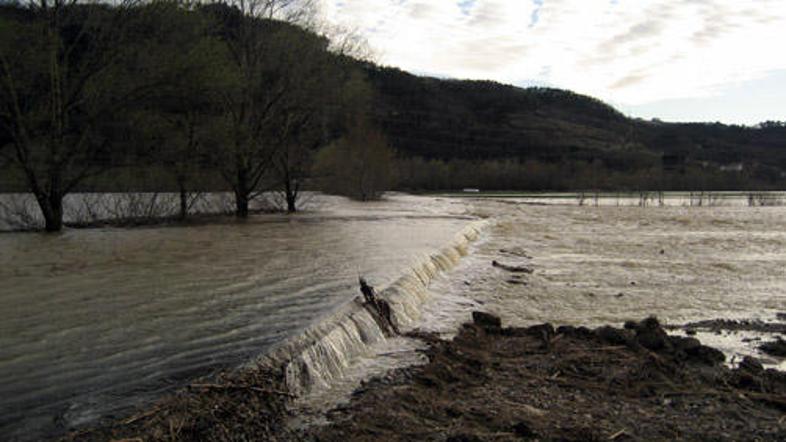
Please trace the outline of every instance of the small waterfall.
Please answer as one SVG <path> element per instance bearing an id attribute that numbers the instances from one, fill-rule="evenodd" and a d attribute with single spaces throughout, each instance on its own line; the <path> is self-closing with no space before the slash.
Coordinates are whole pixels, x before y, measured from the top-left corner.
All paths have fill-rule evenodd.
<path id="1" fill-rule="evenodd" d="M 321 321 L 285 343 L 261 359 L 262 364 L 283 367 L 290 391 L 297 395 L 303 395 L 314 389 L 326 388 L 343 375 L 354 358 L 367 352 L 370 346 L 388 339 L 380 317 L 371 313 L 364 305 L 362 297 L 358 296 Z M 379 298 L 387 302 L 390 307 L 393 322 L 405 328 L 415 323 L 420 317 L 420 306 L 428 297 L 428 287 L 434 277 L 453 268 L 468 252 L 469 244 L 478 239 L 481 230 L 488 221 L 476 221 L 466 227 L 445 247 L 435 254 L 420 257 L 408 271 L 379 293 Z"/>

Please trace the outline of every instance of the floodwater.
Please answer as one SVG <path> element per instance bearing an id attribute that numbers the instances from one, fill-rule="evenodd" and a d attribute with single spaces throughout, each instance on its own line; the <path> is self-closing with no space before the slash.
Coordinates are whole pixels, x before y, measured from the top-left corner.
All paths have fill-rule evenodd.
<path id="1" fill-rule="evenodd" d="M 59 236 L 29 233 L 0 233 L 0 439 L 35 439 L 104 417 L 121 414 L 214 369 L 235 366 L 253 358 L 358 295 L 357 276 L 364 275 L 373 285 L 384 286 L 397 277 L 416 257 L 441 247 L 469 222 L 462 202 L 398 195 L 378 203 L 362 204 L 325 196 L 311 200 L 309 213 L 293 216 L 261 215 L 244 222 L 181 227 L 68 230 Z"/>
<path id="2" fill-rule="evenodd" d="M 164 228 L 71 230 L 62 235 L 0 234 L 0 435 L 13 437 L 38 426 L 50 432 L 128 410 L 215 368 L 238 365 L 304 329 L 355 296 L 357 275 L 367 275 L 379 288 L 393 281 L 418 255 L 439 249 L 473 219 L 486 218 L 491 222 L 455 269 L 433 280 L 416 328 L 451 334 L 475 309 L 498 313 L 509 326 L 546 322 L 594 326 L 621 323 L 653 314 L 670 325 L 715 318 L 774 320 L 777 312 L 786 312 L 786 207 L 772 203 L 782 197 L 775 195 L 765 204 L 751 205 L 748 195 L 729 195 L 697 204 L 693 196 L 670 195 L 641 204 L 641 196 L 590 199 L 563 195 L 525 198 L 425 197 L 396 195 L 383 202 L 364 205 L 330 197 L 317 197 L 309 212 L 292 217 L 263 215 L 244 223 Z M 357 360 L 336 392 L 321 392 L 323 404 L 331 404 L 365 376 L 391 366 L 418 361 L 411 350 L 418 345 L 400 338 L 389 340 Z M 758 354 L 754 344 L 732 336 L 698 336 L 730 354 Z M 490 264 L 495 260 L 508 266 L 525 266 L 534 272 L 518 276 Z M 768 360 L 768 365 L 786 368 L 779 360 Z"/>
<path id="3" fill-rule="evenodd" d="M 639 320 L 654 314 L 663 322 L 676 325 L 704 319 L 736 319 L 774 321 L 778 312 L 786 312 L 786 206 L 747 206 L 747 195 L 729 196 L 719 205 L 692 206 L 682 194 L 658 204 L 640 207 L 636 198 L 628 198 L 620 203 L 614 198 L 606 198 L 605 204 L 580 206 L 571 197 L 538 199 L 474 199 L 475 214 L 495 217 L 497 223 L 487 231 L 486 239 L 455 269 L 456 278 L 442 280 L 431 289 L 445 294 L 440 302 L 438 296 L 430 312 L 435 331 L 450 331 L 449 310 L 466 310 L 461 302 L 499 314 L 508 325 L 526 325 L 545 323 L 597 326 L 607 324 L 620 325 L 627 320 Z M 732 355 L 752 354 L 762 356 L 756 349 L 757 341 L 743 342 L 743 338 L 759 335 L 734 333 L 727 336 L 703 335 L 698 337 Z M 531 268 L 533 272 L 516 279 L 515 274 L 490 265 L 495 260 L 503 264 Z M 782 361 L 767 359 L 768 365 L 786 368 Z M 466 313 L 455 316 L 466 321 Z"/>
<path id="4" fill-rule="evenodd" d="M 705 319 L 740 319 L 773 322 L 778 312 L 786 312 L 786 206 L 748 206 L 748 195 L 732 194 L 699 206 L 696 198 L 691 206 L 690 195 L 666 195 L 662 204 L 641 204 L 638 196 L 599 198 L 599 205 L 580 204 L 575 195 L 476 198 L 462 195 L 472 214 L 492 220 L 479 241 L 470 246 L 470 252 L 452 271 L 436 278 L 430 286 L 431 297 L 421 306 L 420 321 L 410 327 L 452 337 L 462 323 L 470 320 L 473 309 L 499 314 L 506 326 L 526 326 L 547 322 L 557 325 L 620 326 L 626 321 L 656 315 L 664 323 L 675 325 Z M 318 391 L 301 401 L 299 410 L 303 413 L 296 424 L 322 422 L 321 412 L 347 401 L 354 387 L 370 375 L 382 375 L 387 368 L 425 362 L 418 342 L 410 340 L 388 341 L 373 348 L 369 355 L 359 358 L 343 379 L 327 391 Z M 773 335 L 753 332 L 713 334 L 698 332 L 699 339 L 726 352 L 728 364 L 744 355 L 755 355 L 770 367 L 786 369 L 785 361 L 765 356 L 756 347 L 760 342 L 749 338 L 771 340 Z M 492 265 L 493 260 L 508 266 L 531 268 L 532 274 L 517 274 Z"/>

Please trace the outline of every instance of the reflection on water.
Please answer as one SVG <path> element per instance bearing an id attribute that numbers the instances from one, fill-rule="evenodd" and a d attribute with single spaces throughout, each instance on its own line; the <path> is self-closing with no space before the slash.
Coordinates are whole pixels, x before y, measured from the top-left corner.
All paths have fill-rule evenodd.
<path id="1" fill-rule="evenodd" d="M 364 205 L 326 196 L 313 201 L 313 212 L 295 216 L 258 216 L 244 223 L 160 228 L 70 230 L 60 235 L 0 234 L 0 435 L 34 437 L 125 410 L 130 406 L 153 398 L 192 377 L 220 367 L 237 365 L 303 328 L 356 295 L 357 275 L 364 275 L 380 287 L 396 278 L 417 254 L 433 251 L 451 239 L 467 222 L 462 202 L 402 196 L 383 202 Z"/>

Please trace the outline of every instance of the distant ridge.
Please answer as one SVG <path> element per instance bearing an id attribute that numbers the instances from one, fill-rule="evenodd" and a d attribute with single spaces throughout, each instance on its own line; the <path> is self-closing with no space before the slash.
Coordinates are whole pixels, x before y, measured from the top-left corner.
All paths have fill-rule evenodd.
<path id="1" fill-rule="evenodd" d="M 611 106 L 595 98 L 560 89 L 538 87 L 522 88 L 490 81 L 440 79 L 416 76 L 396 68 L 369 65 L 364 68 L 377 93 L 374 115 L 396 148 L 403 154 L 432 159 L 461 159 L 474 160 L 497 159 L 537 160 L 552 163 L 601 161 L 608 169 L 630 172 L 632 168 L 709 168 L 715 170 L 743 165 L 752 177 L 772 185 L 780 183 L 786 167 L 786 123 L 770 122 L 756 128 L 716 123 L 669 123 L 629 118 Z"/>

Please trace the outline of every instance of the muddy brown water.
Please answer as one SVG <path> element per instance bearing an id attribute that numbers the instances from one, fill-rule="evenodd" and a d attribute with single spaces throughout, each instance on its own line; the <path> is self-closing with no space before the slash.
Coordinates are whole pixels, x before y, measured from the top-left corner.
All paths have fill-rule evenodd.
<path id="1" fill-rule="evenodd" d="M 0 433 L 6 438 L 31 438 L 127 411 L 183 384 L 192 377 L 249 360 L 315 322 L 355 296 L 357 275 L 365 274 L 379 287 L 389 283 L 420 254 L 434 252 L 475 217 L 488 217 L 493 221 L 456 269 L 434 281 L 416 327 L 449 334 L 476 309 L 499 313 L 507 325 L 529 325 L 542 322 L 589 325 L 617 324 L 653 313 L 669 324 L 717 318 L 774 320 L 786 307 L 786 206 L 747 207 L 746 195 L 732 195 L 710 207 L 693 205 L 684 195 L 667 196 L 663 204 L 640 205 L 637 196 L 601 198 L 597 207 L 573 196 L 510 198 L 450 198 L 395 195 L 385 202 L 363 205 L 326 197 L 317 198 L 310 212 L 294 217 L 259 215 L 243 225 L 232 223 L 176 228 L 70 230 L 62 235 L 0 234 Z M 407 355 L 413 343 L 392 340 L 362 358 L 345 386 L 322 394 L 323 404 L 332 404 L 368 372 L 380 372 L 397 358 L 413 362 Z M 718 346 L 728 354 L 756 354 L 755 346 L 732 334 L 698 336 L 706 343 Z M 534 273 L 517 275 L 491 264 L 494 259 L 506 265 L 530 267 Z"/>
<path id="2" fill-rule="evenodd" d="M 478 199 L 474 209 L 478 215 L 494 215 L 497 224 L 487 231 L 487 240 L 455 270 L 458 277 L 440 282 L 434 289 L 449 294 L 453 302 L 436 303 L 430 314 L 435 318 L 445 318 L 444 311 L 462 299 L 500 315 L 507 324 L 524 326 L 544 322 L 575 325 L 598 326 L 606 324 L 620 325 L 625 321 L 653 314 L 670 324 L 682 324 L 697 320 L 721 318 L 775 322 L 778 313 L 786 311 L 786 206 L 748 207 L 746 195 L 738 195 L 717 206 L 691 206 L 682 194 L 661 205 L 639 207 L 635 197 L 618 206 L 616 198 L 608 198 L 604 206 L 579 205 L 569 198 L 540 199 L 537 205 L 531 205 L 532 199 Z M 749 354 L 762 355 L 756 351 L 757 341 L 742 342 L 759 335 L 733 332 L 698 333 L 703 342 L 719 347 L 731 356 Z M 510 266 L 523 266 L 533 270 L 532 274 L 518 275 L 491 265 L 493 259 Z M 771 359 L 767 364 L 786 368 L 781 360 Z M 446 324 L 450 321 L 431 321 L 435 324 Z M 466 321 L 468 314 L 455 316 Z"/>
<path id="3" fill-rule="evenodd" d="M 469 222 L 463 203 L 399 195 L 379 203 L 365 205 L 331 197 L 320 197 L 306 214 L 291 216 L 261 215 L 241 224 L 232 222 L 185 227 L 67 230 L 58 236 L 32 233 L 0 233 L 0 439 L 34 439 L 59 433 L 72 426 L 97 422 L 98 418 L 122 414 L 177 387 L 192 377 L 244 363 L 356 296 L 358 274 L 380 287 L 394 280 L 418 255 L 438 249 Z"/>

